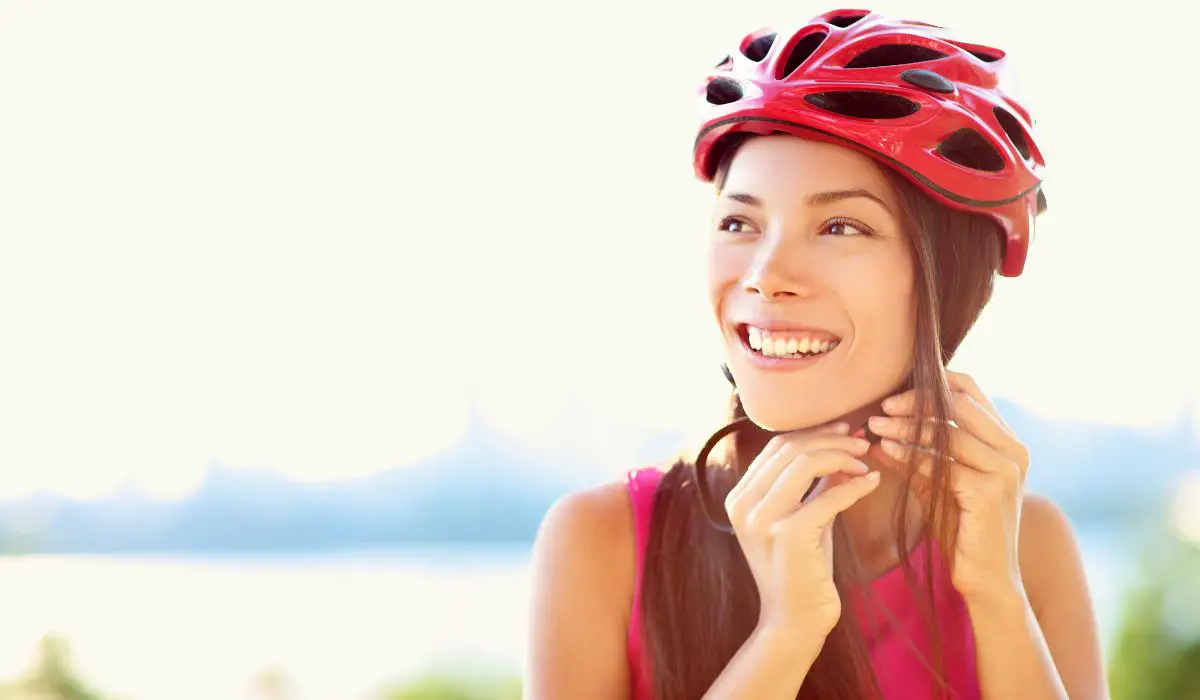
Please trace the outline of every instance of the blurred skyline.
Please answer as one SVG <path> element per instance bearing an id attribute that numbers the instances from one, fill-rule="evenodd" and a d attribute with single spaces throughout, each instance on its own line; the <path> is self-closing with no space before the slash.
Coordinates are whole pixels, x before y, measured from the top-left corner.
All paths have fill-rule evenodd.
<path id="1" fill-rule="evenodd" d="M 802 22 L 834 4 L 692 2 L 684 23 L 677 8 L 622 1 L 584 9 L 543 1 L 425 5 L 420 23 L 405 5 L 379 1 L 334 5 L 220 1 L 195 6 L 124 0 L 110 3 L 6 3 L 0 7 L 0 89 L 6 97 L 0 144 L 0 498 L 47 489 L 96 499 L 127 483 L 164 498 L 189 494 L 213 464 L 274 469 L 298 480 L 319 481 L 373 474 L 428 457 L 457 443 L 475 407 L 491 426 L 531 445 L 579 444 L 615 468 L 647 434 L 705 434 L 721 416 L 727 396 L 704 288 L 708 190 L 689 170 L 695 87 L 708 68 L 749 30 L 774 21 Z M 873 3 L 875 9 L 954 27 L 965 40 L 1002 47 L 1015 59 L 1049 165 L 1048 203 L 1023 277 L 999 282 L 995 299 L 951 366 L 974 375 L 986 390 L 1039 416 L 1156 431 L 1197 419 L 1200 383 L 1189 301 L 1200 297 L 1188 164 L 1195 146 L 1152 115 L 1116 116 L 1114 84 L 1146 96 L 1176 91 L 1171 76 L 1095 51 L 1102 38 L 1127 34 L 1128 17 L 1041 2 L 1010 2 L 1002 13 L 944 1 Z M 1161 65 L 1188 65 L 1186 22 L 1157 21 L 1154 60 Z M 588 407 L 590 422 L 564 434 L 556 419 L 574 404 Z"/>
<path id="2" fill-rule="evenodd" d="M 105 499 L 80 503 L 48 494 L 17 501 L 0 501 L 0 552 L 52 554 L 185 553 L 209 555 L 372 550 L 403 547 L 530 546 L 546 511 L 563 494 L 595 484 L 615 466 L 600 449 L 571 450 L 584 436 L 554 447 L 525 445 L 483 423 L 476 414 L 459 446 L 414 465 L 331 483 L 303 483 L 273 471 L 214 466 L 197 492 L 166 504 L 127 489 Z M 1030 471 L 1029 489 L 1053 499 L 1081 530 L 1120 533 L 1122 537 L 1165 524 L 1200 544 L 1193 514 L 1200 511 L 1200 471 L 1188 467 L 1200 463 L 1200 444 L 1187 421 L 1153 437 L 1130 428 L 1068 423 L 1037 418 L 1002 399 L 997 405 L 1045 468 Z M 645 435 L 617 464 L 667 468 L 681 436 Z M 581 406 L 560 415 L 559 426 L 596 424 Z M 1133 470 L 1138 464 L 1155 464 L 1156 470 Z"/>

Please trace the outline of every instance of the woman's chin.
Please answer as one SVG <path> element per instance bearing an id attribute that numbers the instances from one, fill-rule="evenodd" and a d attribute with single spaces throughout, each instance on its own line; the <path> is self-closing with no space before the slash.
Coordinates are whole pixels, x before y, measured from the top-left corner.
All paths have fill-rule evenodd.
<path id="1" fill-rule="evenodd" d="M 844 406 L 826 406 L 825 410 L 813 411 L 798 410 L 796 406 L 775 406 L 759 405 L 743 396 L 742 401 L 747 417 L 756 425 L 766 430 L 779 433 L 810 429 L 841 420 L 849 420 L 853 422 L 864 422 L 873 411 L 862 405 Z M 853 424 L 851 428 L 859 427 Z"/>
<path id="2" fill-rule="evenodd" d="M 840 413 L 815 412 L 811 413 L 796 411 L 793 406 L 786 410 L 771 410 L 775 407 L 757 407 L 751 402 L 743 401 L 743 407 L 748 418 L 756 425 L 766 430 L 779 433 L 814 428 L 836 420 L 841 417 Z"/>

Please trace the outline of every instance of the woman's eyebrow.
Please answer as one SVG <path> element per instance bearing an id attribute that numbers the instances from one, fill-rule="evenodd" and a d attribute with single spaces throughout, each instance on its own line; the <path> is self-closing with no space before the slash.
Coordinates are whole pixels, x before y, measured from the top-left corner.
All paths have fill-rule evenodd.
<path id="1" fill-rule="evenodd" d="M 891 209 L 883 199 L 868 190 L 858 188 L 852 189 L 820 192 L 807 195 L 804 199 L 805 204 L 814 207 L 821 206 L 852 198 L 866 198 L 874 201 L 891 213 Z M 752 195 L 744 193 L 725 194 L 726 198 L 754 207 L 762 207 L 762 200 Z"/>
<path id="2" fill-rule="evenodd" d="M 821 192 L 808 195 L 805 199 L 806 203 L 810 206 L 820 206 L 851 198 L 864 198 L 872 200 L 876 202 L 886 210 L 891 212 L 891 209 L 883 199 L 868 190 L 859 188 L 853 189 Z"/>

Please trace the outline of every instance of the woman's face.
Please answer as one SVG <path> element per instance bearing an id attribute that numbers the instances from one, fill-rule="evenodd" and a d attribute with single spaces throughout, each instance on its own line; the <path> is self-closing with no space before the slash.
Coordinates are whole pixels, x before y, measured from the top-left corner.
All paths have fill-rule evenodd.
<path id="1" fill-rule="evenodd" d="M 914 266 L 895 193 L 873 160 L 857 152 L 830 144 L 786 136 L 763 136 L 745 142 L 734 157 L 716 203 L 712 224 L 709 283 L 710 297 L 724 340 L 728 361 L 747 415 L 758 425 L 776 431 L 800 429 L 839 419 L 899 389 L 911 369 L 915 325 Z"/>

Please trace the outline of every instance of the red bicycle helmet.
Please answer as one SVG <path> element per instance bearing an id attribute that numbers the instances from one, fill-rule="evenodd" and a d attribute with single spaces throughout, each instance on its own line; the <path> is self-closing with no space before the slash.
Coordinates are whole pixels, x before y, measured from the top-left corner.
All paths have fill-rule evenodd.
<path id="1" fill-rule="evenodd" d="M 1014 278 L 1022 272 L 1036 216 L 1047 207 L 1041 188 L 1045 163 L 1032 135 L 1032 120 L 1027 110 L 1011 96 L 1004 51 L 952 39 L 944 28 L 915 21 L 891 20 L 867 10 L 836 10 L 817 17 L 794 32 L 783 33 L 765 28 L 744 38 L 737 52 L 724 58 L 702 85 L 703 123 L 694 145 L 694 165 L 698 178 L 711 182 L 729 136 L 738 133 L 764 134 L 785 133 L 851 146 L 899 172 L 939 201 L 957 209 L 987 214 L 998 222 L 1007 238 L 1001 274 Z"/>

